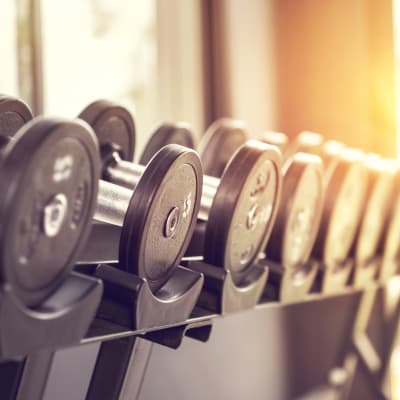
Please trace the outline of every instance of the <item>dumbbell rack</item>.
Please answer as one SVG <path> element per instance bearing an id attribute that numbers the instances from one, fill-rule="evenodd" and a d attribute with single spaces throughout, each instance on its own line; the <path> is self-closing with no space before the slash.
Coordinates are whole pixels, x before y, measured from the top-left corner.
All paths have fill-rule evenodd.
<path id="1" fill-rule="evenodd" d="M 201 341 L 206 342 L 212 332 L 212 323 L 218 319 L 223 318 L 221 314 L 196 306 L 188 319 L 170 324 L 161 324 L 150 328 L 132 329 L 127 327 L 122 319 L 121 322 L 102 319 L 99 315 L 92 322 L 84 338 L 80 340 L 80 345 L 92 344 L 97 342 L 101 343 L 100 350 L 86 399 L 96 399 L 107 391 L 107 399 L 118 399 L 121 391 L 123 381 L 130 363 L 137 365 L 135 373 L 144 376 L 146 369 L 146 363 L 142 361 L 148 357 L 148 351 L 137 353 L 134 357 L 132 351 L 136 341 L 140 338 L 152 343 L 157 343 L 172 348 L 178 348 L 185 336 Z M 25 393 L 29 389 L 29 399 L 41 399 L 43 389 L 47 381 L 52 358 L 53 350 L 67 346 L 74 345 L 74 340 L 61 343 L 50 343 L 46 346 L 42 343 L 36 347 L 40 352 L 35 352 L 30 349 L 30 355 L 25 363 L 21 362 L 4 363 L 0 365 L 2 376 L 7 376 L 7 379 L 2 379 L 2 398 L 7 399 L 22 398 L 16 397 L 16 393 Z M 358 313 L 364 322 L 360 332 L 359 318 L 355 318 L 354 325 L 347 334 L 346 345 L 338 362 L 338 366 L 351 356 L 365 368 L 375 384 L 376 398 L 382 395 L 380 388 L 382 375 L 387 364 L 387 359 L 389 352 L 381 356 L 374 352 L 373 347 L 369 342 L 366 333 L 366 329 L 370 313 L 371 301 L 367 302 L 367 312 L 363 306 L 363 297 L 382 289 L 382 285 L 376 284 L 363 291 L 348 288 L 339 294 L 328 296 L 334 301 L 344 296 L 357 297 Z M 386 332 L 390 348 L 394 344 L 400 312 L 400 303 L 398 298 L 392 315 L 390 328 Z M 281 304 L 264 299 L 254 308 L 263 313 L 281 306 Z M 301 303 L 313 303 L 326 299 L 327 296 L 317 293 L 312 293 Z M 348 379 L 341 389 L 345 393 L 350 383 Z M 371 354 L 379 362 L 371 363 Z M 143 379 L 137 379 L 139 386 Z"/>

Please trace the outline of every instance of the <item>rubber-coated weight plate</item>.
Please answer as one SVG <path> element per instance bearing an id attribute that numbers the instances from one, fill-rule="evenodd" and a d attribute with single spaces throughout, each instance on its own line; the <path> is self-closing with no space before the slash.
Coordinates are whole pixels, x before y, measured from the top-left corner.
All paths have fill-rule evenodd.
<path id="1" fill-rule="evenodd" d="M 367 177 L 367 170 L 359 155 L 347 150 L 338 161 L 335 166 L 326 185 L 325 198 L 320 227 L 313 251 L 313 255 L 324 263 L 323 291 L 335 291 L 345 285 L 350 271 L 346 270 L 350 264 L 346 263 L 360 223 L 365 197 Z"/>
<path id="2" fill-rule="evenodd" d="M 53 119 L 37 118 L 21 128 L 15 136 L 15 140 L 6 148 L 0 169 L 0 221 L 0 255 L 1 279 L 12 284 L 14 291 L 27 305 L 35 305 L 51 293 L 70 270 L 84 244 L 90 229 L 90 224 L 96 203 L 99 174 L 99 165 L 97 141 L 89 127 L 82 122 Z"/>
<path id="3" fill-rule="evenodd" d="M 146 165 L 154 155 L 158 151 L 163 147 L 169 144 L 176 144 L 193 149 L 195 148 L 195 141 L 193 133 L 188 125 L 184 123 L 163 123 L 157 128 L 148 141 L 140 157 L 139 164 Z"/>
<path id="4" fill-rule="evenodd" d="M 136 133 L 134 121 L 131 113 L 124 107 L 118 104 L 105 100 L 99 100 L 90 104 L 80 113 L 79 117 L 88 123 L 94 130 L 98 138 L 100 149 L 104 149 L 111 145 L 116 146 L 122 159 L 128 161 L 132 161 L 134 156 Z"/>
<path id="5" fill-rule="evenodd" d="M 11 137 L 25 124 L 33 118 L 32 112 L 26 103 L 19 99 L 12 97 L 4 95 L 0 95 L 0 137 Z"/>
<path id="6" fill-rule="evenodd" d="M 281 155 L 276 147 L 252 140 L 238 149 L 228 164 L 221 179 L 209 213 L 205 237 L 204 260 L 209 263 L 229 269 L 236 284 L 240 284 L 242 278 L 263 249 L 270 234 L 276 217 L 281 191 Z"/>
<path id="7" fill-rule="evenodd" d="M 291 162 L 284 173 L 281 200 L 276 222 L 266 250 L 267 257 L 279 262 L 286 268 L 295 268 L 305 263 L 308 259 L 315 241 L 321 217 L 324 194 L 322 163 L 319 157 L 303 153 L 296 153 Z"/>
<path id="8" fill-rule="evenodd" d="M 318 156 L 302 153 L 296 153 L 292 159 L 285 166 L 283 179 L 282 194 L 277 218 L 266 251 L 267 258 L 277 262 L 282 266 L 279 276 L 275 280 L 279 293 L 279 300 L 284 301 L 300 300 L 310 291 L 316 276 L 318 263 L 307 262 L 316 238 L 320 222 L 324 197 L 324 187 L 322 161 Z"/>
<path id="9" fill-rule="evenodd" d="M 248 140 L 248 134 L 242 121 L 226 118 L 222 118 L 217 120 L 209 126 L 199 145 L 199 153 L 202 161 L 204 173 L 206 175 L 217 177 L 221 177 L 226 165 L 238 148 Z"/>
<path id="10" fill-rule="evenodd" d="M 387 218 L 393 191 L 395 190 L 395 170 L 386 167 L 383 159 L 367 157 L 367 166 L 369 174 L 369 178 L 366 201 L 363 216 L 355 245 L 354 251 L 356 268 L 354 272 L 354 285 L 361 286 L 371 281 L 376 277 L 378 262 L 376 259 L 378 248 Z"/>
<path id="11" fill-rule="evenodd" d="M 194 229 L 200 204 L 202 188 L 202 171 L 200 159 L 194 151 L 178 145 L 168 145 L 160 150 L 149 162 L 134 191 L 126 214 L 120 240 L 119 259 L 122 266 L 128 270 L 146 279 L 153 291 L 158 290 L 168 279 L 180 261 L 187 248 Z"/>
<path id="12" fill-rule="evenodd" d="M 289 145 L 289 140 L 287 135 L 283 133 L 279 132 L 270 131 L 266 131 L 260 136 L 259 140 L 260 140 L 265 143 L 277 146 L 281 152 L 283 154 L 287 149 Z"/>

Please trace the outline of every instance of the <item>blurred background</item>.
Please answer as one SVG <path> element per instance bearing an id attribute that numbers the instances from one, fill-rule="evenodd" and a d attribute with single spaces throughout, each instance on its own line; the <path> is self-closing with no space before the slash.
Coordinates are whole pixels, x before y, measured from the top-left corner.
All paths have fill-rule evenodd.
<path id="1" fill-rule="evenodd" d="M 400 156 L 400 0 L 158 0 L 0 0 L 0 92 L 21 97 L 31 105 L 35 113 L 74 117 L 91 101 L 101 98 L 122 102 L 134 113 L 138 131 L 138 154 L 157 123 L 167 120 L 189 122 L 199 137 L 214 119 L 225 115 L 243 119 L 254 137 L 266 130 L 278 130 L 293 136 L 303 130 L 317 131 L 330 138 L 392 157 Z M 186 342 L 176 353 L 154 345 L 140 399 L 156 398 L 162 393 L 165 399 L 230 398 L 294 398 L 310 392 L 309 398 L 328 399 L 331 394 L 322 392 L 343 344 L 341 338 L 351 324 L 356 299 L 345 297 L 334 304 L 327 299 L 307 308 L 303 305 L 289 306 L 265 315 L 259 311 L 217 322 L 209 345 Z M 77 381 L 65 380 L 74 370 L 70 365 L 83 365 L 83 360 L 95 359 L 98 349 L 88 355 L 60 353 L 65 362 L 58 363 L 46 393 L 47 398 L 83 398 L 89 380 L 78 367 Z M 351 399 L 375 399 L 361 370 Z M 399 398 L 400 349 L 392 363 L 392 376 L 393 398 Z M 381 333 L 375 332 L 375 339 L 382 342 Z M 375 318 L 379 319 L 380 307 L 378 303 Z"/>
<path id="2" fill-rule="evenodd" d="M 138 124 L 139 148 L 159 120 L 187 120 L 200 135 L 212 120 L 220 116 L 231 116 L 244 119 L 255 136 L 264 130 L 280 130 L 292 136 L 302 130 L 311 130 L 387 155 L 396 156 L 397 94 L 396 62 L 398 63 L 400 13 L 398 0 L 252 0 L 244 4 L 242 0 L 71 0 L 67 2 L 44 0 L 0 0 L 0 45 L 2 61 L 0 65 L 0 91 L 24 98 L 39 113 L 74 116 L 89 102 L 98 98 L 108 98 L 125 103 L 135 114 Z"/>

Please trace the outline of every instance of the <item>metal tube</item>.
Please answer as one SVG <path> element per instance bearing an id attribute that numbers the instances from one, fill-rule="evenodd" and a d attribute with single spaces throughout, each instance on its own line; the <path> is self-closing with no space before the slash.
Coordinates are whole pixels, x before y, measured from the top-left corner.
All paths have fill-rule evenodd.
<path id="1" fill-rule="evenodd" d="M 131 196 L 131 190 L 135 189 L 139 180 L 146 168 L 145 166 L 122 160 L 118 154 L 114 154 L 112 163 L 107 166 L 105 172 L 106 177 L 114 184 L 120 186 L 122 189 L 127 188 Z M 115 204 L 120 201 L 116 199 L 119 195 L 119 189 L 116 194 L 114 188 L 107 189 L 103 183 L 104 190 L 99 184 L 98 208 L 99 213 L 99 218 L 108 218 L 114 220 L 114 214 L 122 212 L 122 208 L 118 209 L 121 205 Z M 220 182 L 219 178 L 208 176 L 203 176 L 203 186 L 200 209 L 198 216 L 199 220 L 207 221 L 209 212 L 211 208 L 214 198 Z M 113 214 L 109 209 L 117 208 Z M 99 221 L 108 222 L 108 220 L 102 219 Z M 113 224 L 117 225 L 119 223 L 109 222 Z M 100 200 L 104 206 L 100 206 Z M 103 195 L 99 192 L 104 191 Z"/>
<path id="2" fill-rule="evenodd" d="M 133 194 L 131 190 L 100 179 L 99 183 L 97 204 L 94 216 L 94 219 L 98 221 L 118 226 L 122 226 L 124 221 L 125 215 L 131 198 Z"/>
<path id="3" fill-rule="evenodd" d="M 203 185 L 217 189 L 219 185 L 220 181 L 220 179 L 212 176 L 204 175 L 203 178 Z"/>
<path id="4" fill-rule="evenodd" d="M 119 158 L 114 157 L 114 161 L 112 164 L 108 165 L 105 171 L 106 176 L 109 180 L 115 184 L 134 190 L 136 186 L 146 167 L 141 165 L 126 161 Z"/>

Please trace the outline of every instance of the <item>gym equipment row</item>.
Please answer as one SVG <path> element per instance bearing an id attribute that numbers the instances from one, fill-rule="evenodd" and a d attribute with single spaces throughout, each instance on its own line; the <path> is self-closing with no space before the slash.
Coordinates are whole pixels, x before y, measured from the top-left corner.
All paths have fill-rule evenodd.
<path id="1" fill-rule="evenodd" d="M 243 122 L 225 118 L 215 121 L 207 130 L 198 146 L 191 128 L 186 123 L 163 123 L 154 131 L 138 161 L 134 163 L 136 130 L 133 115 L 121 105 L 104 100 L 91 103 L 74 119 L 34 117 L 23 100 L 1 95 L 0 100 L 0 209 L 2 222 L 0 232 L 1 275 L 0 298 L 0 359 L 20 358 L 41 349 L 50 349 L 135 335 L 172 347 L 178 347 L 184 335 L 205 341 L 210 337 L 212 320 L 218 316 L 277 302 L 286 303 L 302 301 L 317 296 L 333 295 L 383 284 L 398 273 L 400 238 L 399 166 L 397 162 L 331 141 L 316 133 L 302 132 L 292 140 L 282 133 L 270 132 L 251 138 Z"/>

